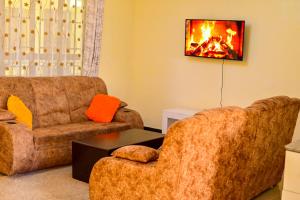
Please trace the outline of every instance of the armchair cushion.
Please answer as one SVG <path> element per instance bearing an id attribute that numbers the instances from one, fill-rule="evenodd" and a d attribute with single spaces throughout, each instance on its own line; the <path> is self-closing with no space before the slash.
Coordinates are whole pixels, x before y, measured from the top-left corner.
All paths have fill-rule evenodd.
<path id="1" fill-rule="evenodd" d="M 0 108 L 0 121 L 6 121 L 15 119 L 15 115 L 7 110 L 3 109 Z"/>
<path id="2" fill-rule="evenodd" d="M 127 159 L 128 160 L 141 162 L 146 163 L 152 161 L 157 160 L 159 154 L 157 150 L 149 147 L 138 145 L 129 145 L 120 148 L 116 150 L 112 153 L 112 156 L 119 158 Z"/>

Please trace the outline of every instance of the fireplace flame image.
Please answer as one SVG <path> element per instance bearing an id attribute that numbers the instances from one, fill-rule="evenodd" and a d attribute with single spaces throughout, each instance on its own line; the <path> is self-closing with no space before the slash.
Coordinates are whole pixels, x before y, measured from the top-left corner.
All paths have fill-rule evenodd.
<path id="1" fill-rule="evenodd" d="M 232 30 L 230 28 L 225 31 L 228 33 L 226 44 L 232 49 L 233 49 L 233 45 L 231 44 L 232 40 L 232 38 L 235 34 L 236 36 L 236 32 Z"/>
<path id="2" fill-rule="evenodd" d="M 239 22 L 241 21 L 219 21 L 197 20 L 187 20 L 186 27 L 186 50 L 185 54 L 188 55 L 206 57 L 221 58 L 234 59 L 241 60 L 243 53 L 242 48 L 244 25 Z"/>

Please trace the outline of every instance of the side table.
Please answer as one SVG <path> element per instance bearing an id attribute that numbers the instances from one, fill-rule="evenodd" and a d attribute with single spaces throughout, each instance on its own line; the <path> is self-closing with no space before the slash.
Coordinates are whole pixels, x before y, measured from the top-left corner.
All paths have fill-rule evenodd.
<path id="1" fill-rule="evenodd" d="M 163 110 L 162 123 L 162 133 L 165 134 L 166 134 L 168 127 L 173 123 L 179 120 L 192 116 L 196 113 L 202 110 L 191 109 L 173 108 L 171 109 L 167 109 Z"/>
<path id="2" fill-rule="evenodd" d="M 286 146 L 286 157 L 285 162 L 284 179 L 282 195 L 282 200 L 299 200 L 300 198 L 300 140 L 291 143 L 287 145 Z"/>

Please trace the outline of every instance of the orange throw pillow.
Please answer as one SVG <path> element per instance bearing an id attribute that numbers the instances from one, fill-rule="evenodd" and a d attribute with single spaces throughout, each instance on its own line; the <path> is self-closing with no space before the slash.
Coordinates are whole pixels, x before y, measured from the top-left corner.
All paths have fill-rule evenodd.
<path id="1" fill-rule="evenodd" d="M 92 120 L 96 122 L 111 122 L 113 118 L 115 113 L 119 107 L 121 102 L 120 101 L 119 99 L 115 97 L 102 94 L 97 94 L 93 99 L 89 107 L 86 112 L 87 117 Z"/>

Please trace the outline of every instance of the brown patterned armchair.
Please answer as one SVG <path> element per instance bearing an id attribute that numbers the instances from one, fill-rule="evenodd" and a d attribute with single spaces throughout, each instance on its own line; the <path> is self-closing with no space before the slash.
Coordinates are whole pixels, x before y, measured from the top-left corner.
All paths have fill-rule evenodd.
<path id="1" fill-rule="evenodd" d="M 10 175 L 27 172 L 38 169 L 42 169 L 60 165 L 71 164 L 71 144 L 72 140 L 82 139 L 102 133 L 125 130 L 131 128 L 143 128 L 143 122 L 138 112 L 125 108 L 119 109 L 115 115 L 113 122 L 109 123 L 96 123 L 88 120 L 84 114 L 94 96 L 99 93 L 107 94 L 106 86 L 102 79 L 90 77 L 38 77 L 32 78 L 10 77 L 0 77 L 0 173 Z M 22 124 L 11 120 L 12 118 L 8 111 L 6 106 L 9 95 L 15 95 L 21 98 L 33 114 L 33 131 Z"/>
<path id="2" fill-rule="evenodd" d="M 157 161 L 145 163 L 131 161 L 126 159 L 111 157 L 103 158 L 94 165 L 90 180 L 90 200 L 135 200 L 139 199 L 148 200 L 244 200 L 251 199 L 262 192 L 278 183 L 281 179 L 284 166 L 284 160 L 285 154 L 284 145 L 291 141 L 298 115 L 300 104 L 300 99 L 281 96 L 257 101 L 247 108 L 231 107 L 213 109 L 201 112 L 192 117 L 177 122 L 169 128 Z"/>

